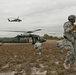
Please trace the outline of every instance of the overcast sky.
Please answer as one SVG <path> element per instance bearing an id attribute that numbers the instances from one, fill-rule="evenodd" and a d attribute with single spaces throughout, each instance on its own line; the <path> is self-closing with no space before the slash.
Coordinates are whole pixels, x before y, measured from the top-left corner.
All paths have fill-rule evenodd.
<path id="1" fill-rule="evenodd" d="M 64 22 L 66 22 L 69 15 L 73 14 L 76 15 L 76 0 L 0 0 L 0 30 L 25 30 L 25 31 L 38 29 L 42 29 L 43 30 L 36 33 L 41 35 L 42 34 L 48 33 L 46 34 L 52 35 L 51 33 L 54 32 L 56 32 L 56 34 L 52 34 L 54 35 L 63 36 L 63 26 Z M 0 32 L 0 36 L 14 36 L 18 34 L 22 34 L 20 33 L 12 33 L 4 32 Z M 22 19 L 22 22 L 8 22 L 7 18 L 17 18 L 19 16 L 20 19 Z"/>

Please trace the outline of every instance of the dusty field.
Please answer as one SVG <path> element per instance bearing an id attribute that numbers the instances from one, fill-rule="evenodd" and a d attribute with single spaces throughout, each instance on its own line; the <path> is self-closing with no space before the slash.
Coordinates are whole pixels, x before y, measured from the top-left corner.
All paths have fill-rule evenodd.
<path id="1" fill-rule="evenodd" d="M 32 44 L 5 44 L 1 46 L 0 47 L 0 75 L 76 75 L 76 71 L 71 68 L 70 70 L 66 70 L 63 68 L 63 64 L 64 58 L 66 54 L 66 51 L 62 52 L 64 53 L 59 53 L 58 48 L 56 46 L 56 41 L 54 40 L 50 40 L 52 41 L 48 41 L 42 44 L 43 50 L 42 48 L 41 55 L 36 54 L 35 50 L 34 49 Z"/>

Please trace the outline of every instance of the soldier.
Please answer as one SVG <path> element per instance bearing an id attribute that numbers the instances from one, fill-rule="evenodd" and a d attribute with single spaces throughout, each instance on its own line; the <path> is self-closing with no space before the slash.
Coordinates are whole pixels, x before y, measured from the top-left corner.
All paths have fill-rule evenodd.
<path id="1" fill-rule="evenodd" d="M 38 38 L 39 37 L 36 37 L 36 41 L 34 45 L 34 49 L 35 49 L 37 54 L 41 54 L 41 49 L 42 49 L 41 45 L 42 45 Z"/>
<path id="2" fill-rule="evenodd" d="M 63 39 L 62 38 L 58 38 L 56 43 L 58 48 L 59 52 L 62 53 L 64 48 L 63 41 Z"/>
<path id="3" fill-rule="evenodd" d="M 74 22 L 75 24 L 75 15 L 70 15 L 68 18 L 69 21 L 64 23 L 64 47 L 66 48 L 67 52 L 67 54 L 63 65 L 65 69 L 70 69 L 74 63 L 75 61 L 75 38 L 74 33 L 75 27 Z"/>

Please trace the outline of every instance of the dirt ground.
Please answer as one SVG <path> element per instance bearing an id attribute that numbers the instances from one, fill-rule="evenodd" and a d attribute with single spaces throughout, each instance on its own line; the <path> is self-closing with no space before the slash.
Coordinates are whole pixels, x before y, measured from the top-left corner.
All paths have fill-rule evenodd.
<path id="1" fill-rule="evenodd" d="M 32 44 L 30 43 L 24 44 L 26 43 L 18 44 L 5 44 L 1 46 L 0 47 L 0 75 L 76 75 L 76 70 L 72 69 L 72 68 L 68 70 L 65 70 L 63 66 L 63 62 L 66 54 L 66 50 L 62 51 L 64 52 L 62 53 L 59 52 L 57 47 L 56 46 L 56 41 L 54 40 L 49 40 L 51 41 L 47 41 L 42 44 L 42 49 L 41 54 L 36 54 L 36 52 Z"/>

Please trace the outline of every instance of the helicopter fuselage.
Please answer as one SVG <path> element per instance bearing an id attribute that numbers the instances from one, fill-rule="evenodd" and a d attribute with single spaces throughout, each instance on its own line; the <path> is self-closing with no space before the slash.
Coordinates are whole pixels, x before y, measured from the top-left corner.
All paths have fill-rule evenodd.
<path id="1" fill-rule="evenodd" d="M 8 21 L 11 22 L 21 22 L 23 20 L 18 19 L 14 19 L 12 20 L 8 18 Z"/>

